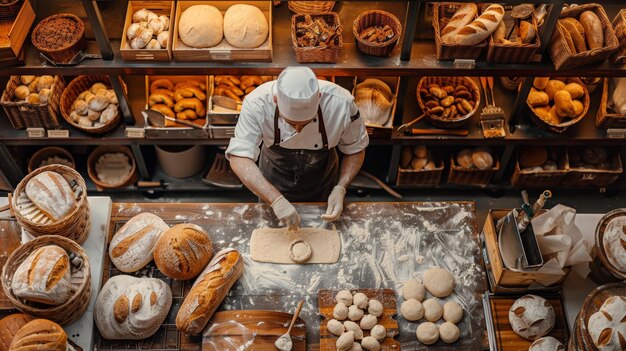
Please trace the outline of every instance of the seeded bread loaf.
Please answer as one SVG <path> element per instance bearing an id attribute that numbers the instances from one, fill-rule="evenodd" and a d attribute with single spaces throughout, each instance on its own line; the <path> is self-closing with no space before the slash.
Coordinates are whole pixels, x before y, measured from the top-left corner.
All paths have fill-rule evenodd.
<path id="1" fill-rule="evenodd" d="M 34 204 L 38 208 L 48 217 L 54 220 L 60 220 L 70 213 L 77 205 L 75 196 L 67 181 L 59 174 L 55 172 L 48 171 L 38 174 L 26 183 L 25 191 L 27 196 Z"/>
<path id="2" fill-rule="evenodd" d="M 37 319 L 28 323 L 21 328 L 14 337 L 10 347 L 8 351 L 66 351 L 67 347 L 67 335 L 61 326 L 51 321 L 44 319 Z"/>
<path id="3" fill-rule="evenodd" d="M 148 264 L 153 258 L 154 249 L 157 242 L 162 233 L 170 228 L 160 217 L 150 213 L 142 213 L 130 219 L 114 236 L 111 241 L 109 248 L 109 253 L 111 260 L 116 267 L 123 272 L 134 272 L 139 270 Z"/>
<path id="4" fill-rule="evenodd" d="M 472 46 L 480 43 L 491 35 L 496 30 L 503 18 L 505 11 L 501 5 L 496 4 L 492 4 L 476 19 L 459 30 L 455 38 L 456 44 L 466 46 Z"/>
<path id="5" fill-rule="evenodd" d="M 155 263 L 161 272 L 167 276 L 174 279 L 185 280 L 191 279 L 199 275 L 210 260 L 212 255 L 212 243 L 208 233 L 207 233 L 199 226 L 194 224 L 186 223 L 175 225 L 163 233 L 157 242 L 154 252 L 154 257 Z"/>

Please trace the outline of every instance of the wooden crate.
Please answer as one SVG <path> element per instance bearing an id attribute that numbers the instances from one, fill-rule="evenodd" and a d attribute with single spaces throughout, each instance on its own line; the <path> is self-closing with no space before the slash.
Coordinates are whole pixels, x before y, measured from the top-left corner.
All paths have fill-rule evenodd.
<path id="1" fill-rule="evenodd" d="M 456 163 L 456 154 L 459 151 L 451 153 L 450 164 L 450 169 L 448 177 L 448 183 L 463 186 L 471 186 L 486 187 L 491 181 L 491 180 L 500 168 L 499 158 L 494 153 L 492 156 L 494 160 L 494 164 L 492 168 L 483 170 L 476 168 L 467 169 L 460 166 Z"/>
<path id="2" fill-rule="evenodd" d="M 272 1 L 178 1 L 176 8 L 176 15 L 173 39 L 173 55 L 175 60 L 183 62 L 198 61 L 258 61 L 271 62 L 273 58 L 273 50 L 272 37 L 273 33 L 272 8 Z M 179 39 L 178 30 L 178 26 L 179 18 L 186 9 L 194 5 L 205 4 L 214 6 L 224 14 L 229 7 L 236 4 L 245 4 L 255 6 L 260 8 L 268 21 L 269 29 L 268 40 L 258 48 L 248 49 L 236 48 L 228 43 L 225 38 L 216 46 L 209 48 L 192 48 L 187 46 Z"/>
<path id="3" fill-rule="evenodd" d="M 171 61 L 172 57 L 172 48 L 173 28 L 176 24 L 174 21 L 174 1 L 129 1 L 128 3 L 125 22 L 120 45 L 120 52 L 123 60 L 134 61 Z M 127 29 L 132 23 L 133 14 L 137 11 L 144 8 L 152 11 L 158 15 L 165 15 L 169 17 L 170 21 L 169 35 L 167 47 L 159 50 L 141 49 L 132 49 L 126 35 Z"/>
<path id="4" fill-rule="evenodd" d="M 626 117 L 609 109 L 608 107 L 610 96 L 613 92 L 615 79 L 625 79 L 623 78 L 607 78 L 609 77 L 603 79 L 603 88 L 600 105 L 597 112 L 596 119 L 596 127 L 601 128 L 626 128 Z"/>
<path id="5" fill-rule="evenodd" d="M 623 167 L 621 157 L 618 148 L 607 148 L 608 159 L 611 169 L 601 169 L 581 168 L 573 167 L 570 163 L 570 168 L 568 174 L 563 178 L 562 185 L 569 187 L 605 187 L 614 183 L 619 179 L 623 172 Z M 577 147 L 568 151 L 569 155 L 577 149 L 582 149 L 585 147 Z"/>
<path id="6" fill-rule="evenodd" d="M 21 50 L 36 16 L 32 6 L 29 0 L 25 0 L 15 20 L 11 21 L 0 21 L 0 43 L 0 61 L 10 61 L 17 60 L 20 55 Z"/>
<path id="7" fill-rule="evenodd" d="M 518 156 L 516 158 L 514 172 L 511 179 L 511 185 L 518 187 L 541 188 L 548 187 L 559 186 L 569 171 L 569 162 L 567 153 L 565 149 L 558 151 L 564 154 L 564 161 L 562 165 L 561 162 L 557 162 L 559 169 L 552 171 L 534 171 L 521 168 Z"/>
<path id="8" fill-rule="evenodd" d="M 352 95 L 355 96 L 356 92 L 356 85 L 368 78 L 373 78 L 378 79 L 386 83 L 390 87 L 393 94 L 392 100 L 392 109 L 391 107 L 389 118 L 384 126 L 375 125 L 366 123 L 366 129 L 368 134 L 371 138 L 382 139 L 390 139 L 393 131 L 393 122 L 397 106 L 397 98 L 400 87 L 400 81 L 399 77 L 379 76 L 355 76 L 352 89 Z"/>

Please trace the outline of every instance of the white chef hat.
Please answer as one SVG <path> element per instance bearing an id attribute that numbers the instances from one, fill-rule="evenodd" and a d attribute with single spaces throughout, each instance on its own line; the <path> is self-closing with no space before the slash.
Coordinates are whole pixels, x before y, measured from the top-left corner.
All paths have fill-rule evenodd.
<path id="1" fill-rule="evenodd" d="M 314 73 L 310 68 L 302 66 L 286 67 L 280 74 L 276 83 L 276 88 L 277 104 L 281 115 L 292 121 L 298 122 L 307 121 L 314 118 L 318 109 L 320 98 L 318 81 Z"/>

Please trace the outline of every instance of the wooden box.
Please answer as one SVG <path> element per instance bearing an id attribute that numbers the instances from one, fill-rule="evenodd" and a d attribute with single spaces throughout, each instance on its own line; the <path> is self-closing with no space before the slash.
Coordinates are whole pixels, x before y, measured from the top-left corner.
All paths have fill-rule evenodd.
<path id="1" fill-rule="evenodd" d="M 499 157 L 494 153 L 493 155 L 494 163 L 492 168 L 482 170 L 474 167 L 470 169 L 464 168 L 460 166 L 456 163 L 456 153 L 452 151 L 450 161 L 450 169 L 448 177 L 448 183 L 463 186 L 471 186 L 486 187 L 491 181 L 491 180 L 500 168 Z"/>
<path id="2" fill-rule="evenodd" d="M 610 98 L 614 91 L 615 87 L 615 81 L 618 79 L 625 79 L 623 78 L 607 78 L 609 77 L 603 79 L 603 88 L 600 105 L 597 112 L 596 119 L 596 127 L 601 128 L 626 128 L 626 117 L 612 110 L 608 107 Z"/>
<path id="3" fill-rule="evenodd" d="M 174 18 L 174 1 L 129 1 L 128 3 L 125 22 L 121 40 L 120 51 L 123 60 L 134 61 L 171 61 L 172 57 L 172 40 L 175 23 Z M 158 15 L 164 15 L 168 16 L 170 20 L 169 35 L 167 47 L 159 50 L 143 49 L 132 49 L 126 34 L 128 28 L 132 23 L 133 14 L 137 11 L 144 8 L 152 11 Z"/>
<path id="4" fill-rule="evenodd" d="M 373 78 L 378 79 L 386 83 L 390 88 L 393 94 L 392 101 L 392 107 L 390 111 L 389 118 L 383 126 L 367 123 L 365 123 L 366 125 L 367 132 L 370 138 L 383 139 L 390 139 L 393 131 L 393 123 L 397 106 L 397 98 L 399 89 L 400 81 L 399 77 L 379 76 L 363 77 L 365 76 L 356 76 L 353 83 L 352 92 L 354 97 L 356 93 L 356 86 L 368 78 Z"/>
<path id="5" fill-rule="evenodd" d="M 273 50 L 272 37 L 273 33 L 272 8 L 272 1 L 178 1 L 176 7 L 176 15 L 173 39 L 173 55 L 175 60 L 183 62 L 196 61 L 262 61 L 271 62 L 273 57 Z M 185 10 L 191 6 L 205 4 L 217 7 L 224 14 L 229 7 L 236 4 L 245 4 L 255 6 L 260 8 L 268 21 L 269 31 L 267 40 L 260 47 L 252 49 L 247 49 L 237 48 L 231 45 L 223 38 L 221 43 L 213 47 L 207 48 L 192 48 L 187 46 L 179 39 L 178 30 L 178 25 L 180 17 Z"/>
<path id="6" fill-rule="evenodd" d="M 568 173 L 570 168 L 568 157 L 565 148 L 555 151 L 561 155 L 562 160 L 556 161 L 558 168 L 552 171 L 548 171 L 544 170 L 540 171 L 529 169 L 522 169 L 519 160 L 519 155 L 516 156 L 514 172 L 511 179 L 511 184 L 517 187 L 540 188 L 557 186 L 561 185 L 562 181 Z"/>
<path id="7" fill-rule="evenodd" d="M 31 27 L 34 22 L 36 16 L 29 0 L 25 0 L 16 18 L 12 21 L 0 21 L 0 62 L 5 61 L 14 61 L 18 59 L 24 43 L 29 33 Z"/>
<path id="8" fill-rule="evenodd" d="M 611 166 L 607 169 L 583 168 L 571 161 L 574 157 L 575 152 L 582 153 L 583 147 L 572 147 L 568 152 L 570 159 L 570 168 L 568 174 L 563 178 L 562 185 L 569 187 L 605 187 L 614 183 L 619 179 L 623 172 L 623 167 L 621 157 L 618 148 L 606 148 L 608 159 L 607 163 Z"/>

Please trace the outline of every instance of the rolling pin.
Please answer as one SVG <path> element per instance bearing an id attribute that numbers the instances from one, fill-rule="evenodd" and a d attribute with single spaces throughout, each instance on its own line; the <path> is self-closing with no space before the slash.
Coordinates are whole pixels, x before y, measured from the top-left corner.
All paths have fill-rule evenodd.
<path id="1" fill-rule="evenodd" d="M 413 135 L 439 135 L 462 136 L 467 136 L 469 135 L 469 131 L 465 129 L 463 130 L 453 130 L 431 129 L 411 129 L 410 134 Z"/>

